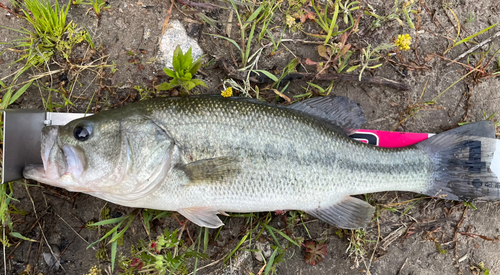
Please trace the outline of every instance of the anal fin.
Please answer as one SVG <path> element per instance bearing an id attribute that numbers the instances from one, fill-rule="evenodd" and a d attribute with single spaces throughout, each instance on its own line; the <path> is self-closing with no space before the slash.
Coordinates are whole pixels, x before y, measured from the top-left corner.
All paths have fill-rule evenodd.
<path id="1" fill-rule="evenodd" d="M 356 229 L 366 227 L 371 220 L 375 210 L 375 208 L 366 202 L 362 200 L 348 196 L 346 196 L 343 200 L 336 204 L 323 208 L 318 208 L 310 210 L 306 210 L 305 212 L 323 221 L 345 229 Z"/>
<path id="2" fill-rule="evenodd" d="M 185 208 L 177 210 L 179 213 L 194 223 L 201 227 L 213 228 L 217 228 L 223 225 L 223 223 L 217 215 L 220 212 L 210 207 L 191 207 L 189 208 Z"/>

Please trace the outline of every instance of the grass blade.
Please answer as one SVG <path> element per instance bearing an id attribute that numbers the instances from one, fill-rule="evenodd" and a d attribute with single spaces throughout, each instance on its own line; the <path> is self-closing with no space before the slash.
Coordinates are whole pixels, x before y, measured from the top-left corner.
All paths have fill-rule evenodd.
<path id="1" fill-rule="evenodd" d="M 17 232 L 10 232 L 10 234 L 9 235 L 13 237 L 21 239 L 26 241 L 35 242 L 39 242 L 36 240 L 30 239 L 26 237 L 24 237 L 24 236 Z"/>
<path id="2" fill-rule="evenodd" d="M 134 220 L 134 216 L 130 215 L 128 216 L 129 220 L 126 226 L 117 234 L 115 235 L 114 233 L 112 239 L 107 243 L 108 245 L 112 243 L 116 242 L 117 239 L 123 236 L 123 234 L 127 231 L 131 224 Z"/>
<path id="3" fill-rule="evenodd" d="M 249 36 L 247 44 L 245 51 L 245 56 L 244 58 L 245 62 L 244 62 L 246 65 L 250 52 L 251 44 L 255 30 L 255 29 L 257 22 L 255 22 L 252 26 Z"/>
<path id="4" fill-rule="evenodd" d="M 224 261 L 225 264 L 226 262 L 226 261 L 232 257 L 232 256 L 246 240 L 248 237 L 250 233 L 250 232 L 248 233 L 242 238 L 238 244 L 231 252 L 226 258 Z"/>
<path id="5" fill-rule="evenodd" d="M 451 8 L 449 9 L 450 11 L 453 15 L 457 23 L 457 39 L 456 37 L 455 41 L 458 40 L 459 36 L 460 37 L 461 26 L 460 28 L 460 22 L 457 16 L 454 11 Z"/>
<path id="6" fill-rule="evenodd" d="M 258 9 L 256 9 L 252 15 L 247 19 L 247 22 L 250 22 L 254 21 L 260 13 L 265 6 L 266 5 L 260 5 Z M 245 24 L 247 25 L 249 23 Z"/>
<path id="7" fill-rule="evenodd" d="M 454 46 L 460 45 L 461 44 L 467 42 L 477 36 L 489 30 L 497 25 L 499 23 L 495 23 L 495 24 L 484 29 L 463 39 L 455 43 Z"/>
<path id="8" fill-rule="evenodd" d="M 203 253 L 206 253 L 208 247 L 209 237 L 209 229 L 207 228 L 205 228 L 204 235 L 204 248 Z"/>
<path id="9" fill-rule="evenodd" d="M 273 231 L 270 226 L 266 225 L 268 224 L 263 223 L 264 226 L 268 231 L 272 237 L 279 248 L 282 248 L 278 240 L 273 232 Z"/>
<path id="10" fill-rule="evenodd" d="M 298 247 L 302 247 L 300 245 L 284 233 L 277 229 L 267 225 L 267 224 L 264 225 L 270 230 L 274 231 L 279 234 L 284 238 L 288 240 L 290 242 Z"/>
<path id="11" fill-rule="evenodd" d="M 26 84 L 15 93 L 10 99 L 8 104 L 10 105 L 11 104 L 15 102 L 20 96 L 24 94 L 27 89 L 31 86 L 32 82 L 30 82 Z"/>
<path id="12" fill-rule="evenodd" d="M 255 72 L 262 73 L 268 77 L 275 82 L 277 82 L 279 80 L 276 76 L 271 73 L 264 70 L 252 70 Z"/>
<path id="13" fill-rule="evenodd" d="M 277 247 L 273 252 L 271 256 L 270 257 L 263 274 L 265 275 L 269 274 L 270 271 L 273 266 L 274 260 L 278 251 L 279 248 Z"/>
<path id="14" fill-rule="evenodd" d="M 207 34 L 213 36 L 223 39 L 224 39 L 230 42 L 237 47 L 237 48 L 240 52 L 242 51 L 240 46 L 233 40 L 227 37 L 225 37 L 220 35 L 212 34 Z"/>
<path id="15" fill-rule="evenodd" d="M 99 242 L 103 240 L 112 234 L 117 231 L 118 228 L 122 225 L 123 221 L 122 220 L 119 224 L 114 227 L 109 231 L 102 237 L 98 240 L 90 244 L 87 248 L 87 249 L 93 246 Z"/>
<path id="16" fill-rule="evenodd" d="M 112 224 L 123 221 L 128 216 L 122 216 L 117 218 L 109 219 L 94 223 L 90 224 L 89 226 L 93 227 L 94 226 L 107 225 Z"/>
<path id="17" fill-rule="evenodd" d="M 327 45 L 331 38 L 333 33 L 334 28 L 335 28 L 338 15 L 339 11 L 339 5 L 338 0 L 335 3 L 335 9 L 334 14 L 331 20 L 330 27 L 327 36 L 325 40 L 324 45 Z"/>
<path id="18" fill-rule="evenodd" d="M 112 243 L 111 248 L 111 266 L 113 272 L 114 270 L 114 266 L 116 258 L 117 250 L 117 243 L 116 241 Z M 117 237 L 118 233 L 117 235 L 116 230 L 113 234 L 113 239 Z"/>

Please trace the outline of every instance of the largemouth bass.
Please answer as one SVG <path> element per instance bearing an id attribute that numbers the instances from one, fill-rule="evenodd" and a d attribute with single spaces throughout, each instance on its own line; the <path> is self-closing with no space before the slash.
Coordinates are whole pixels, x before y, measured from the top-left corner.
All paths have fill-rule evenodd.
<path id="1" fill-rule="evenodd" d="M 354 102 L 344 97 L 317 97 L 287 107 L 271 105 L 254 99 L 242 98 L 224 98 L 217 96 L 201 96 L 188 98 L 162 98 L 134 103 L 124 107 L 73 121 L 64 126 L 51 126 L 43 128 L 41 152 L 44 167 L 30 165 L 25 168 L 23 177 L 72 191 L 83 192 L 123 206 L 177 211 L 196 224 L 215 229 L 223 224 L 217 215 L 226 212 L 245 212 L 287 210 L 301 210 L 328 223 L 344 228 L 358 228 L 366 226 L 374 212 L 374 208 L 366 202 L 349 195 L 395 190 L 415 192 L 455 200 L 498 200 L 500 196 L 500 181 L 489 169 L 495 146 L 495 130 L 492 122 L 483 121 L 463 126 L 435 136 L 414 146 L 397 149 L 381 148 L 358 142 L 347 136 L 354 129 L 358 129 L 365 121 L 362 109 Z"/>

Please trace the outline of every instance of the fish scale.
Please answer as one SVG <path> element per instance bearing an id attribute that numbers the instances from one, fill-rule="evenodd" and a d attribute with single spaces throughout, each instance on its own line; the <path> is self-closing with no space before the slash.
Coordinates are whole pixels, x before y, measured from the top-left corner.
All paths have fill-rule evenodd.
<path id="1" fill-rule="evenodd" d="M 428 168 L 430 160 L 415 148 L 400 150 L 383 149 L 362 144 L 331 130 L 323 124 L 309 117 L 297 115 L 292 109 L 276 108 L 254 103 L 227 101 L 228 106 L 223 107 L 224 99 L 217 101 L 203 98 L 183 101 L 178 105 L 174 102 L 170 105 L 162 103 L 152 106 L 151 116 L 156 121 L 169 121 L 163 125 L 171 136 L 188 150 L 194 161 L 225 156 L 237 156 L 245 160 L 241 162 L 243 169 L 241 174 L 227 182 L 214 183 L 207 186 L 194 186 L 190 188 L 204 190 L 193 194 L 202 195 L 205 200 L 211 200 L 214 207 L 228 211 L 241 211 L 245 212 L 270 210 L 296 209 L 298 204 L 305 210 L 321 205 L 330 205 L 340 200 L 347 194 L 358 194 L 388 190 L 420 191 L 425 189 L 429 184 L 430 171 L 421 167 Z M 183 196 L 187 207 L 196 206 L 198 197 Z M 186 191 L 182 186 L 171 191 L 182 196 Z M 266 150 L 277 146 L 282 150 Z M 404 159 L 411 159 L 413 163 L 404 163 Z M 393 170 L 395 165 L 403 169 Z M 249 185 L 259 187 L 253 190 Z M 177 109 L 187 110 L 177 113 Z M 345 185 L 355 187 L 348 189 Z M 200 134 L 191 135 L 195 131 Z"/>

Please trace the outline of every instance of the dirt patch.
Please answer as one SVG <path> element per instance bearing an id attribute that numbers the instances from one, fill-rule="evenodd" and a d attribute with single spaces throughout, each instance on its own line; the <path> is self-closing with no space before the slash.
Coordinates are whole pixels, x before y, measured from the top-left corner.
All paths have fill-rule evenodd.
<path id="1" fill-rule="evenodd" d="M 333 81 L 332 94 L 346 96 L 358 102 L 364 110 L 368 120 L 365 129 L 394 130 L 409 106 L 430 101 L 446 90 L 432 105 L 418 105 L 423 109 L 404 121 L 396 130 L 415 132 L 440 132 L 455 127 L 458 123 L 479 121 L 498 111 L 500 80 L 491 74 L 498 69 L 498 56 L 485 68 L 480 67 L 480 54 L 471 55 L 458 61 L 481 69 L 482 73 L 470 73 L 471 69 L 459 64 L 446 65 L 475 44 L 465 43 L 453 48 L 443 56 L 456 38 L 459 19 L 462 39 L 498 22 L 499 12 L 496 1 L 414 1 L 410 15 L 417 29 L 411 29 L 402 13 L 397 16 L 402 22 L 392 19 L 380 22 L 380 27 L 371 28 L 376 19 L 369 12 L 382 16 L 389 15 L 394 8 L 394 1 L 372 1 L 362 2 L 359 26 L 348 38 L 353 54 L 349 66 L 358 65 L 362 49 L 392 42 L 398 35 L 408 33 L 412 38 L 411 50 L 384 56 L 374 64 L 384 64 L 379 68 L 366 70 L 363 76 L 387 78 L 407 85 L 410 89 L 406 91 L 353 81 Z M 292 236 L 326 241 L 328 254 L 323 261 L 314 266 L 307 264 L 304 259 L 305 249 L 292 246 L 284 253 L 282 262 L 276 266 L 276 274 L 455 274 L 480 274 L 480 262 L 493 274 L 500 274 L 500 219 L 498 203 L 476 203 L 477 210 L 458 202 L 424 198 L 411 193 L 388 192 L 368 196 L 369 201 L 379 206 L 379 216 L 369 226 L 359 248 L 367 251 L 357 258 L 352 242 L 355 232 L 344 231 L 316 220 L 305 220 L 293 228 Z M 85 70 L 79 73 L 62 60 L 48 65 L 51 70 L 62 70 L 51 75 L 60 91 L 61 81 L 75 84 L 69 94 L 72 105 L 65 106 L 61 93 L 53 92 L 51 98 L 56 112 L 95 112 L 137 101 L 155 86 L 169 79 L 155 61 L 163 25 L 171 5 L 169 1 L 148 0 L 137 2 L 111 0 L 100 19 L 85 5 L 71 6 L 67 19 L 88 30 L 98 48 L 93 55 L 85 44 L 73 49 L 73 60 L 85 58 L 110 66 Z M 110 217 L 118 217 L 132 213 L 133 209 L 111 204 L 96 198 L 42 185 L 36 186 L 14 183 L 14 207 L 24 213 L 11 213 L 15 231 L 36 242 L 23 241 L 13 238 L 5 253 L 8 274 L 87 274 L 93 265 L 110 272 L 109 244 L 103 257 L 95 257 L 105 246 L 100 244 L 88 249 L 89 244 L 99 239 L 109 227 L 97 230 L 86 227 L 86 223 L 100 220 L 103 207 L 110 208 Z M 220 61 L 241 65 L 240 53 L 226 40 L 208 34 L 227 36 L 239 42 L 240 30 L 234 13 L 230 24 L 231 4 L 223 2 L 207 1 L 225 8 L 209 9 L 195 8 L 216 23 L 210 26 L 177 1 L 170 18 L 180 20 L 190 36 L 197 40 L 206 55 L 199 76 L 209 88 L 196 88 L 192 93 L 219 94 L 229 73 L 222 68 Z M 301 63 L 297 68 L 298 73 L 316 73 L 316 66 L 306 64 L 306 58 L 316 62 L 325 61 L 318 53 L 318 47 L 324 40 L 303 33 L 325 35 L 315 21 L 306 20 L 301 31 L 282 30 L 287 20 L 285 13 L 293 0 L 277 9 L 269 30 L 276 39 L 283 33 L 283 41 L 274 53 L 269 39 L 252 43 L 251 54 L 265 45 L 257 67 L 278 75 L 292 59 L 297 57 Z M 264 264 L 246 249 L 239 249 L 225 265 L 221 260 L 233 250 L 248 231 L 247 218 L 230 217 L 221 231 L 209 230 L 210 241 L 206 259 L 196 264 L 203 268 L 196 274 L 257 274 Z M 165 217 L 154 223 L 148 237 L 140 218 L 136 219 L 124 236 L 122 245 L 118 245 L 118 255 L 130 256 L 130 245 L 136 245 L 140 239 L 148 241 L 162 233 L 165 228 L 180 228 L 179 222 L 173 217 Z M 48 91 L 33 86 L 9 108 L 43 109 L 47 107 Z M 22 64 L 9 65 L 20 57 L 16 51 L 6 51 L 0 58 L 0 79 L 16 71 Z M 0 8 L 0 26 L 11 28 L 31 28 L 24 20 Z M 293 80 L 283 93 L 289 99 L 313 89 L 303 80 Z M 47 244 L 61 252 L 61 268 L 55 272 L 44 260 L 43 253 L 51 253 Z M 283 105 L 285 100 L 264 84 L 260 84 L 260 98 Z M 200 228 L 191 224 L 181 237 L 187 244 L 198 237 Z M 20 33 L 0 27 L 0 42 L 12 41 Z M 278 229 L 285 228 L 287 215 L 273 215 L 271 224 Z M 495 28 L 472 39 L 478 43 L 493 35 L 499 28 Z M 43 72 L 45 67 L 27 71 L 21 80 Z M 274 245 L 271 235 L 265 232 L 258 241 Z M 171 92 L 157 92 L 145 96 L 168 96 Z M 331 81 L 313 81 L 326 89 Z M 495 44 L 483 63 L 483 66 L 497 49 Z M 50 77 L 39 78 L 39 85 L 50 82 Z M 0 0 L 1 4 L 13 9 L 8 0 Z M 249 18 L 249 12 L 239 6 L 243 16 Z M 489 44 L 474 52 L 486 52 Z M 195 264 L 192 260 L 187 266 L 191 272 Z M 359 13 L 355 9 L 352 13 L 355 20 Z M 0 50 L 8 49 L 8 45 L 0 45 Z M 284 247 L 287 243 L 286 239 L 280 238 Z M 31 273 L 23 273 L 30 265 Z M 339 43 L 339 34 L 332 42 Z M 358 69 L 349 74 L 358 75 Z M 276 89 L 285 88 L 286 82 Z M 340 23 L 340 30 L 347 24 Z M 305 5 L 309 12 L 315 12 Z"/>

